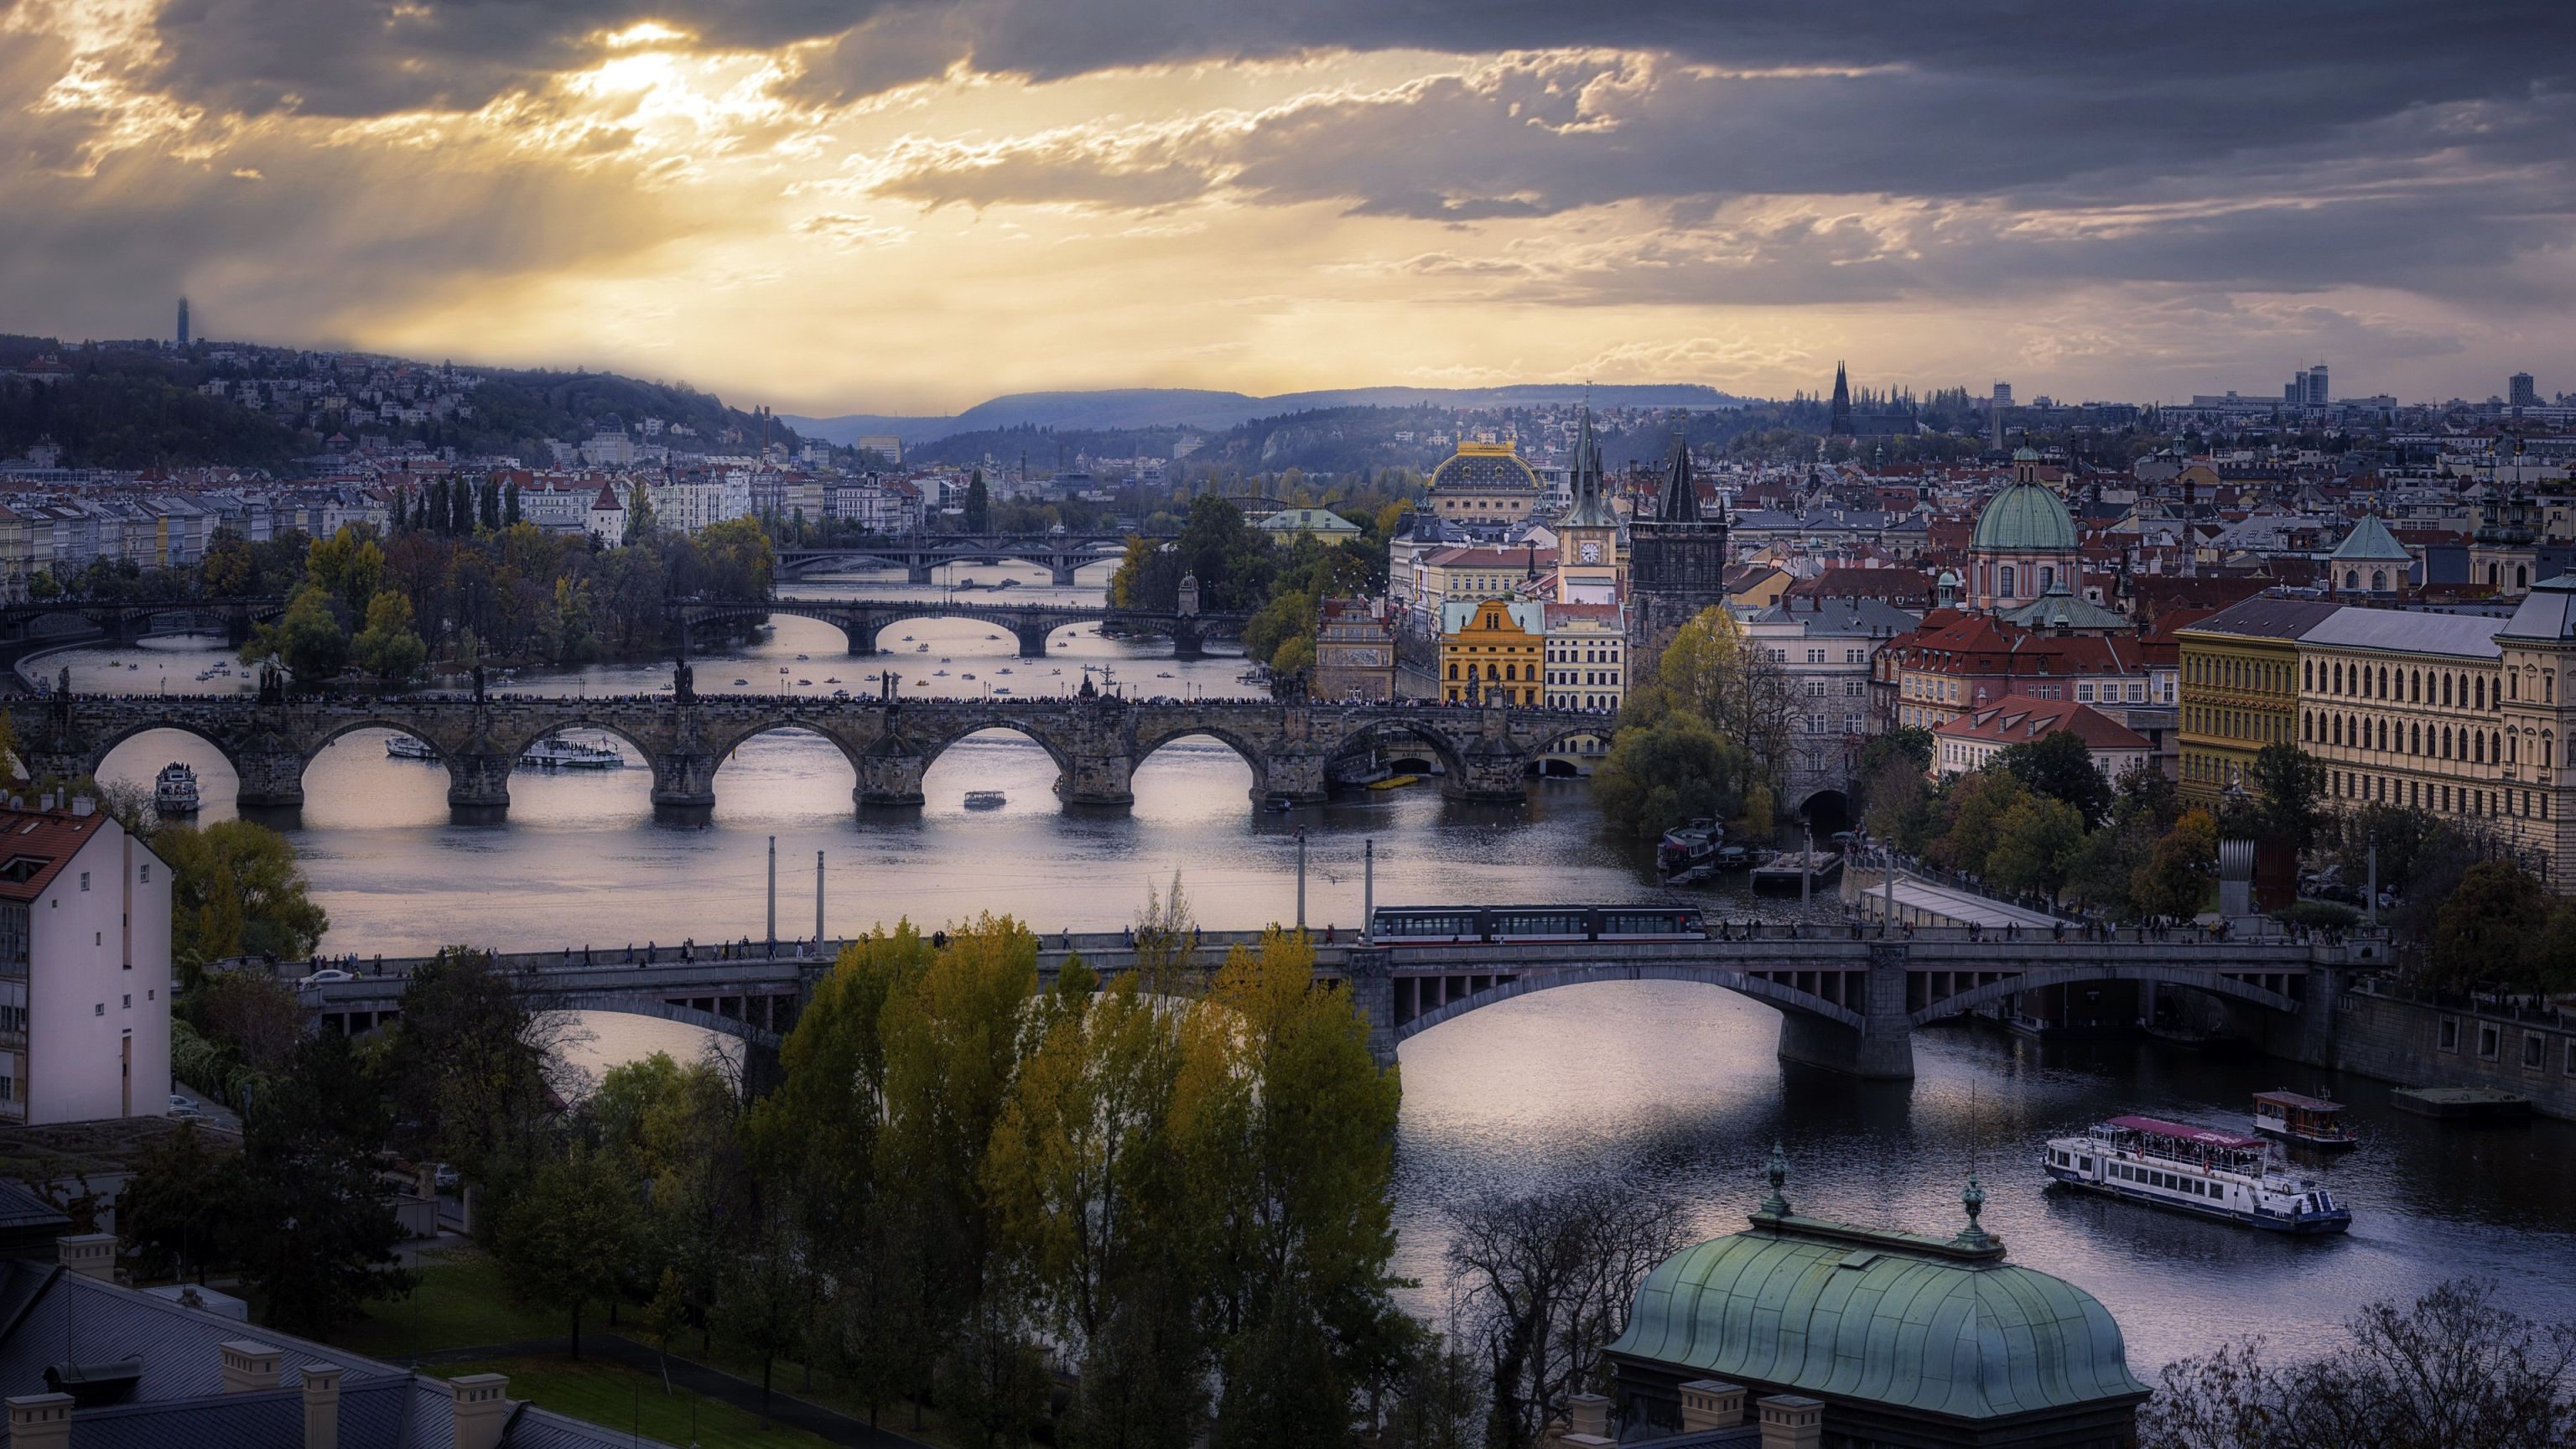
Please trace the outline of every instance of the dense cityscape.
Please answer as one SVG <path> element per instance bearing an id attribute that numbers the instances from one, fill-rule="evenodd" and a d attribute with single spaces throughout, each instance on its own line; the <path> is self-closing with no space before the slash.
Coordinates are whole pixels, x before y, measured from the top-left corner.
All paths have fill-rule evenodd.
<path id="1" fill-rule="evenodd" d="M 2576 19 L 2553 8 L 2124 14 L 2120 41 L 2050 8 L 1272 7 L 655 5 L 124 6 L 33 0 L 0 13 L 0 891 L 0 1445 L 490 1449 L 2576 1449 L 2576 406 L 2564 135 Z"/>

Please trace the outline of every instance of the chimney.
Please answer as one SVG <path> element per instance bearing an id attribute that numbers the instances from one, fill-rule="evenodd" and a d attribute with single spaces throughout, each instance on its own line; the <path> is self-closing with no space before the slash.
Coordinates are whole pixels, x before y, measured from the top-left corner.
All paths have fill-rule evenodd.
<path id="1" fill-rule="evenodd" d="M 72 796 L 69 803 L 71 813 L 76 817 L 86 817 L 94 813 L 96 809 L 95 798 L 85 795 Z"/>
<path id="2" fill-rule="evenodd" d="M 220 1343 L 222 1391 L 227 1394 L 274 1390 L 279 1385 L 282 1350 L 253 1340 L 237 1339 Z"/>
<path id="3" fill-rule="evenodd" d="M 338 1449 L 342 1367 L 333 1364 L 311 1363 L 301 1367 L 304 1414 L 304 1449 Z"/>
<path id="4" fill-rule="evenodd" d="M 9 1438 L 10 1449 L 69 1449 L 73 1400 L 67 1393 L 39 1394 L 7 1398 Z"/>
<path id="5" fill-rule="evenodd" d="M 117 1248 L 117 1237 L 109 1232 L 61 1236 L 56 1239 L 58 1265 L 71 1273 L 104 1282 L 114 1282 Z"/>
<path id="6" fill-rule="evenodd" d="M 1705 1379 L 1679 1385 L 1681 1408 L 1680 1422 L 1684 1433 L 1735 1427 L 1744 1423 L 1746 1391 L 1741 1385 Z"/>
<path id="7" fill-rule="evenodd" d="M 461 1376 L 448 1382 L 454 1398 L 452 1440 L 455 1449 L 499 1449 L 508 1417 L 507 1379 L 504 1375 L 486 1373 Z"/>
<path id="8" fill-rule="evenodd" d="M 1775 1395 L 1759 1401 L 1760 1449 L 1820 1449 L 1822 1403 L 1815 1399 L 1794 1395 Z"/>

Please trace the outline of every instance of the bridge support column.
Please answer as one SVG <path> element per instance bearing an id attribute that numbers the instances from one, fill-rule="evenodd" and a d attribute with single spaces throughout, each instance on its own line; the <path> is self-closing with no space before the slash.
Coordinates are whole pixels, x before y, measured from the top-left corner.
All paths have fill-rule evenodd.
<path id="1" fill-rule="evenodd" d="M 1066 805 L 1116 807 L 1132 806 L 1132 759 L 1122 754 L 1072 755 L 1054 786 L 1059 799 Z"/>
<path id="2" fill-rule="evenodd" d="M 1175 622 L 1170 635 L 1174 650 L 1173 657 L 1177 659 L 1199 659 L 1205 657 L 1203 645 L 1204 635 L 1194 620 L 1185 618 Z"/>
<path id="3" fill-rule="evenodd" d="M 1382 949 L 1353 948 L 1345 957 L 1346 986 L 1356 1007 L 1363 1012 L 1369 1024 L 1368 1045 L 1374 1062 L 1383 1070 L 1395 1067 L 1398 1062 L 1394 992 L 1390 953 Z"/>
<path id="4" fill-rule="evenodd" d="M 854 657 L 872 655 L 878 652 L 877 639 L 881 623 L 873 616 L 852 614 L 835 620 L 845 633 L 848 654 Z"/>
<path id="5" fill-rule="evenodd" d="M 915 754 L 871 754 L 861 756 L 858 762 L 854 802 L 861 809 L 918 807 L 924 803 L 923 784 L 929 762 L 925 757 Z"/>
<path id="6" fill-rule="evenodd" d="M 1907 952 L 1902 942 L 1872 943 L 1862 1002 L 1853 1004 L 1864 1020 L 1857 1031 L 1836 1021 L 1795 1012 L 1783 1014 L 1777 1054 L 1784 1060 L 1864 1078 L 1911 1079 L 1915 1074 L 1911 1044 L 1911 1019 L 1906 1006 Z"/>
<path id="7" fill-rule="evenodd" d="M 273 808 L 299 807 L 304 803 L 303 774 L 306 761 L 304 755 L 291 751 L 267 751 L 235 756 L 232 761 L 239 776 L 238 804 L 244 807 Z"/>
<path id="8" fill-rule="evenodd" d="M 908 584 L 925 585 L 932 583 L 936 566 L 933 562 L 918 558 L 906 560 Z"/>
<path id="9" fill-rule="evenodd" d="M 1256 802 L 1272 799 L 1284 799 L 1299 804 L 1321 803 L 1327 799 L 1327 781 L 1324 756 L 1318 755 L 1286 755 L 1269 758 L 1261 779 L 1256 782 L 1251 792 Z"/>
<path id="10" fill-rule="evenodd" d="M 701 809 L 712 807 L 715 800 L 711 781 L 718 761 L 710 755 L 694 752 L 676 753 L 652 755 L 649 760 L 654 776 L 651 802 L 658 807 Z"/>
<path id="11" fill-rule="evenodd" d="M 1079 563 L 1070 564 L 1058 561 L 1050 561 L 1050 585 L 1059 588 L 1070 588 L 1076 586 Z"/>
<path id="12" fill-rule="evenodd" d="M 229 647 L 238 650 L 249 642 L 252 630 L 252 621 L 249 609 L 244 605 L 235 605 L 226 612 L 226 640 Z"/>
<path id="13" fill-rule="evenodd" d="M 1476 749 L 1462 754 L 1459 767 L 1444 774 L 1442 781 L 1443 795 L 1449 799 L 1476 802 L 1519 803 L 1526 799 L 1526 778 L 1527 762 L 1516 753 L 1505 750 Z"/>
<path id="14" fill-rule="evenodd" d="M 1049 638 L 1053 629 L 1052 624 L 1019 624 L 1012 626 L 1018 642 L 1018 655 L 1023 658 L 1042 658 L 1046 656 Z"/>
<path id="15" fill-rule="evenodd" d="M 515 761 L 513 757 L 495 752 L 472 754 L 461 753 L 450 755 L 446 762 L 450 778 L 448 802 L 452 808 L 475 809 L 506 809 L 509 804 L 509 780 Z"/>

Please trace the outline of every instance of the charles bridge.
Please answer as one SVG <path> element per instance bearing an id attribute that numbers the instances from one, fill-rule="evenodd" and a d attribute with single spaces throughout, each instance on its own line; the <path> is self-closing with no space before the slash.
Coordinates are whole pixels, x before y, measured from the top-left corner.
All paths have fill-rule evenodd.
<path id="1" fill-rule="evenodd" d="M 2214 996 L 2251 1036 L 2281 1055 L 2322 1062 L 2348 980 L 2384 965 L 2385 944 L 2366 936 L 2339 942 L 2117 932 L 2108 940 L 2034 933 L 2016 939 L 1930 927 L 1890 938 L 1875 930 L 1811 924 L 1796 928 L 1773 925 L 1690 941 L 1430 945 L 1315 936 L 1318 975 L 1335 989 L 1349 990 L 1370 1019 L 1372 1054 L 1391 1065 L 1402 1042 L 1476 1010 L 1546 989 L 1620 981 L 1669 980 L 1716 986 L 1780 1011 L 1779 1056 L 1786 1061 L 1864 1078 L 1903 1079 L 1914 1075 L 1911 1033 L 1919 1027 L 2008 1003 L 2019 993 L 2111 982 L 2147 983 Z M 759 1058 L 773 1052 L 842 943 L 745 944 L 655 948 L 649 963 L 640 947 L 564 948 L 497 958 L 545 1006 L 661 1016 L 743 1039 Z M 355 1034 L 395 1018 L 413 959 L 361 962 L 356 979 L 305 986 L 301 999 L 325 1025 Z M 1120 932 L 1040 936 L 1039 974 L 1046 983 L 1073 954 L 1105 976 L 1135 968 L 1138 953 Z M 1257 931 L 1209 932 L 1199 941 L 1197 966 L 1212 969 L 1230 946 L 1258 941 Z"/>
<path id="2" fill-rule="evenodd" d="M 1048 567 L 1052 586 L 1071 587 L 1080 568 L 1123 556 L 1129 534 L 1020 534 L 894 535 L 831 546 L 778 548 L 774 555 L 780 576 L 789 578 L 812 571 L 851 564 L 903 565 L 910 583 L 929 584 L 940 565 L 1026 563 Z"/>
<path id="3" fill-rule="evenodd" d="M 1206 638 L 1239 636 L 1249 617 L 1241 614 L 1126 609 L 1103 605 L 1041 603 L 1009 604 L 968 595 L 934 599 L 782 598 L 733 602 L 688 600 L 674 605 L 685 627 L 694 634 L 705 626 L 785 614 L 821 620 L 844 630 L 849 654 L 862 657 L 882 650 L 882 632 L 901 621 L 931 618 L 958 618 L 986 623 L 1012 632 L 1021 657 L 1045 657 L 1054 631 L 1082 623 L 1097 623 L 1114 632 L 1168 636 L 1177 658 L 1201 658 Z"/>
<path id="4" fill-rule="evenodd" d="M 970 734 L 997 728 L 1022 733 L 1046 750 L 1058 767 L 1057 795 L 1070 806 L 1122 806 L 1132 803 L 1132 772 L 1157 749 L 1183 737 L 1212 738 L 1230 747 L 1251 767 L 1254 797 L 1312 803 L 1326 798 L 1329 765 L 1384 744 L 1427 754 L 1441 765 L 1443 793 L 1462 800 L 1518 801 L 1537 762 L 1561 740 L 1606 729 L 1600 713 L 1488 706 L 1362 705 L 1231 700 L 1130 699 L 1084 691 L 1068 700 L 819 699 L 757 695 L 697 695 L 685 664 L 668 694 L 617 697 L 292 695 L 268 675 L 254 696 L 99 696 L 61 691 L 7 702 L 21 758 L 39 777 L 91 777 L 115 746 L 147 730 L 168 729 L 197 735 L 219 751 L 238 774 L 241 806 L 300 807 L 306 767 L 353 730 L 391 730 L 426 742 L 449 772 L 452 807 L 506 809 L 512 770 L 529 746 L 571 728 L 606 733 L 632 747 L 652 770 L 652 801 L 660 807 L 710 808 L 719 765 L 745 740 L 776 729 L 808 730 L 837 746 L 856 774 L 855 801 L 861 808 L 919 806 L 926 772 L 943 751 Z"/>

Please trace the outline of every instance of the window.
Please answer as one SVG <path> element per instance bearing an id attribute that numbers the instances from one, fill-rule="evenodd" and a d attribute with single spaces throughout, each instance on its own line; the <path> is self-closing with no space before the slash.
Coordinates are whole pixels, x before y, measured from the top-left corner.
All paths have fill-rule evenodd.
<path id="1" fill-rule="evenodd" d="M 151 879 L 150 872 L 150 863 L 146 862 L 139 865 L 139 883 L 149 884 Z"/>
<path id="2" fill-rule="evenodd" d="M 2500 1054 L 2500 1028 L 2493 1024 L 2481 1023 L 2479 1027 L 2477 1055 L 2483 1060 L 2497 1060 Z"/>
<path id="3" fill-rule="evenodd" d="M 2544 1066 L 2546 1038 L 2536 1033 L 2526 1033 L 2523 1044 L 2522 1065 L 2527 1070 L 2539 1070 Z"/>
<path id="4" fill-rule="evenodd" d="M 82 871 L 79 878 L 79 889 L 83 892 L 88 892 L 91 888 L 90 872 Z"/>
<path id="5" fill-rule="evenodd" d="M 2454 1052 L 2459 1051 L 2459 1021 L 2447 1018 L 2440 1021 L 2437 1036 L 2439 1050 Z"/>

